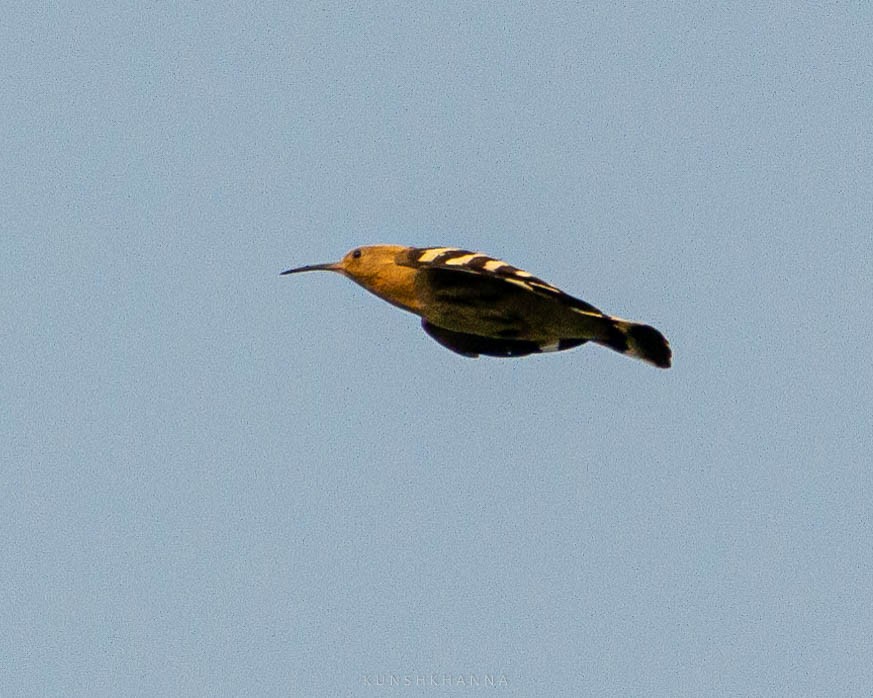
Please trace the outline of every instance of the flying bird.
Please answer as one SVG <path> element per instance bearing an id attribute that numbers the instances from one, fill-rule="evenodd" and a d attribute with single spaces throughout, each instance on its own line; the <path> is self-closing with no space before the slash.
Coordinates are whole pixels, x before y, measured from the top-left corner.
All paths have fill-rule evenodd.
<path id="1" fill-rule="evenodd" d="M 338 272 L 389 303 L 420 316 L 424 331 L 443 346 L 463 356 L 518 357 L 536 353 L 568 350 L 590 341 L 662 368 L 670 368 L 672 355 L 668 340 L 653 327 L 607 315 L 595 307 L 512 265 L 484 254 L 451 247 L 414 248 L 395 245 L 360 246 L 350 251 L 338 262 L 303 266 L 286 270 L 281 275 L 320 270 Z"/>

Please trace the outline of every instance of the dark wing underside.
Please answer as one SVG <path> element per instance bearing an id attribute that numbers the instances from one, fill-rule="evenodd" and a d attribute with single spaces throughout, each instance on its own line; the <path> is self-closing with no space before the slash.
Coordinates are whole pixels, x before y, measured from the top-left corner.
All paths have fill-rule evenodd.
<path id="1" fill-rule="evenodd" d="M 426 333 L 443 346 L 461 355 L 472 358 L 482 355 L 497 357 L 519 357 L 547 351 L 560 351 L 576 347 L 588 341 L 583 339 L 563 339 L 555 344 L 543 344 L 526 340 L 496 338 L 456 332 L 436 326 L 426 320 L 422 320 L 422 327 Z"/>

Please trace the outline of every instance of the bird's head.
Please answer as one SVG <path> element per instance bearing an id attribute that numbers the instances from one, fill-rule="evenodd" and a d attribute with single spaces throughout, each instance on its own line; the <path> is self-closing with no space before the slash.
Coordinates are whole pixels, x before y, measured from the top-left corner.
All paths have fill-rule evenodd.
<path id="1" fill-rule="evenodd" d="M 373 293 L 404 309 L 414 309 L 418 304 L 412 283 L 415 269 L 397 264 L 398 255 L 410 248 L 397 245 L 374 245 L 355 248 L 346 253 L 339 262 L 318 264 L 289 269 L 281 273 L 283 275 L 307 271 L 315 271 L 320 270 L 338 272 L 349 278 Z"/>
<path id="2" fill-rule="evenodd" d="M 341 260 L 337 262 L 308 265 L 283 271 L 281 275 L 310 271 L 324 270 L 337 272 L 361 283 L 382 273 L 386 270 L 394 267 L 397 254 L 408 248 L 397 245 L 374 245 L 354 248 L 345 254 Z"/>

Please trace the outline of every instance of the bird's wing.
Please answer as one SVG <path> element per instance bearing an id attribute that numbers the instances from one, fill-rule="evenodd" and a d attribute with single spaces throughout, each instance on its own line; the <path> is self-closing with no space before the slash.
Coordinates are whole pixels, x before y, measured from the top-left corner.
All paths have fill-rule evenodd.
<path id="1" fill-rule="evenodd" d="M 534 294 L 552 299 L 583 313 L 599 316 L 605 315 L 599 309 L 562 291 L 556 287 L 512 265 L 481 253 L 450 247 L 432 247 L 430 248 L 410 248 L 401 252 L 395 260 L 398 265 L 421 269 L 425 269 L 447 275 L 471 274 L 513 285 Z"/>
<path id="2" fill-rule="evenodd" d="M 588 341 L 583 339 L 563 339 L 553 343 L 542 343 L 526 340 L 496 338 L 458 332 L 449 330 L 435 325 L 423 319 L 422 326 L 425 332 L 440 344 L 454 352 L 467 357 L 475 358 L 481 355 L 497 357 L 517 357 L 549 351 L 560 351 L 576 347 Z"/>

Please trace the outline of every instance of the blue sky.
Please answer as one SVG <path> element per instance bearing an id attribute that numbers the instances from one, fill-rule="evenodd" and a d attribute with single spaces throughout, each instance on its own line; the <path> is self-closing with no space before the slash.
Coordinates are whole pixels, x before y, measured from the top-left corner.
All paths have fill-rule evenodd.
<path id="1" fill-rule="evenodd" d="M 873 238 L 873 14 L 866 5 L 796 6 L 778 3 L 444 4 L 344 3 L 12 6 L 0 27 L 2 156 L 0 506 L 0 694 L 5 695 L 855 695 L 873 692 L 873 562 L 871 521 Z M 663 372 L 594 346 L 520 360 L 462 359 L 427 338 L 417 321 L 336 275 L 277 276 L 286 267 L 336 260 L 352 246 L 381 243 L 477 249 L 507 260 L 612 313 L 652 323 L 671 339 L 675 368 Z"/>

